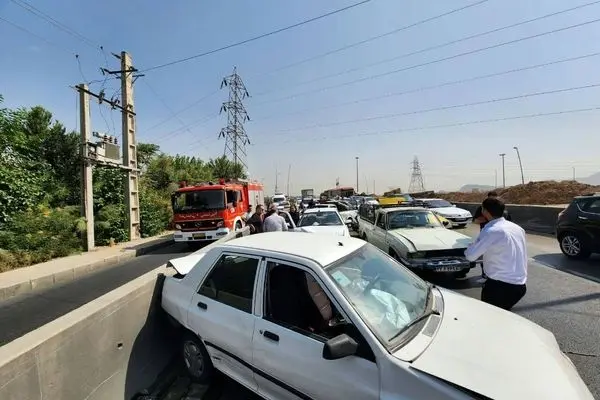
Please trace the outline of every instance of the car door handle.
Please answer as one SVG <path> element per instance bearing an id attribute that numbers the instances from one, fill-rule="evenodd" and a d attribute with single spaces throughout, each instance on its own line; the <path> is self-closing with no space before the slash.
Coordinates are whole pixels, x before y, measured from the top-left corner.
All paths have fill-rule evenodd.
<path id="1" fill-rule="evenodd" d="M 264 331 L 263 335 L 264 337 L 273 341 L 278 342 L 279 340 L 279 336 L 269 331 Z"/>
<path id="2" fill-rule="evenodd" d="M 588 218 L 583 216 L 579 216 L 578 218 L 582 220 L 588 220 Z"/>
<path id="3" fill-rule="evenodd" d="M 203 302 L 198 302 L 197 305 L 200 309 L 206 310 L 207 308 L 207 304 Z"/>

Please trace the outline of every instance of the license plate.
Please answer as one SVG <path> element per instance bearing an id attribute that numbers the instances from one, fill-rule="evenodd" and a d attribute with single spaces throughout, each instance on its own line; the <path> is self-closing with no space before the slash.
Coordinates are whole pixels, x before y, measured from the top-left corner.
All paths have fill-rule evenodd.
<path id="1" fill-rule="evenodd" d="M 454 220 L 457 222 L 462 222 L 467 221 L 467 218 L 458 218 Z"/>
<path id="2" fill-rule="evenodd" d="M 204 239 L 206 238 L 206 234 L 204 233 L 195 233 L 192 235 L 193 239 Z"/>
<path id="3" fill-rule="evenodd" d="M 441 267 L 436 267 L 435 270 L 437 272 L 456 272 L 462 270 L 462 267 L 458 266 L 445 266 Z"/>

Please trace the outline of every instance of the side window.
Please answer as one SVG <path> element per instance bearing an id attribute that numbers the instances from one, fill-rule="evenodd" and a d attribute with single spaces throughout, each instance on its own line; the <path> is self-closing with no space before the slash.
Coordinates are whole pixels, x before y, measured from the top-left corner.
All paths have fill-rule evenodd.
<path id="1" fill-rule="evenodd" d="M 385 214 L 381 213 L 378 215 L 377 226 L 380 228 L 385 229 L 385 222 L 386 218 Z"/>
<path id="2" fill-rule="evenodd" d="M 583 211 L 590 213 L 600 214 L 600 199 L 596 199 L 591 201 L 590 201 L 585 204 L 583 208 L 582 206 Z"/>
<path id="3" fill-rule="evenodd" d="M 248 313 L 252 313 L 252 305 L 254 286 L 259 259 L 236 255 L 223 255 L 217 263 L 204 281 L 198 292 L 199 294 Z"/>
<path id="4" fill-rule="evenodd" d="M 343 325 L 342 319 L 327 295 L 313 275 L 299 268 L 286 264 L 269 261 L 267 265 L 267 271 L 264 309 L 264 317 L 272 322 L 302 334 L 313 337 L 318 340 L 325 341 L 340 334 L 339 326 Z"/>
<path id="5" fill-rule="evenodd" d="M 242 193 L 242 192 L 238 190 L 237 192 L 236 190 L 236 201 L 239 202 L 243 200 Z"/>

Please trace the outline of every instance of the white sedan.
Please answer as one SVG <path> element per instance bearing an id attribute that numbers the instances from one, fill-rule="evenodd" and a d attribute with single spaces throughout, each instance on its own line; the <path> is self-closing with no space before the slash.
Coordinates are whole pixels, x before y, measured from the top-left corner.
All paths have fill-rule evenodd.
<path id="1" fill-rule="evenodd" d="M 341 236 L 351 236 L 348 227 L 334 205 L 329 208 L 310 208 L 305 210 L 302 214 L 295 230 L 298 231 L 312 233 L 320 233 Z"/>
<path id="2" fill-rule="evenodd" d="M 275 232 L 249 236 L 213 246 L 202 256 L 194 253 L 195 267 L 179 270 L 177 275 L 165 279 L 162 295 L 162 306 L 184 333 L 181 349 L 189 375 L 197 382 L 208 382 L 216 368 L 266 399 L 373 400 L 378 399 L 486 399 L 505 400 L 545 399 L 594 400 L 570 360 L 560 349 L 554 335 L 545 329 L 517 315 L 448 290 L 429 285 L 386 254 L 368 243 L 355 238 Z"/>
<path id="3" fill-rule="evenodd" d="M 417 201 L 423 202 L 424 206 L 428 208 L 437 215 L 441 216 L 450 222 L 451 227 L 465 227 L 472 219 L 472 214 L 467 210 L 457 207 L 451 203 L 443 199 L 420 199 Z"/>

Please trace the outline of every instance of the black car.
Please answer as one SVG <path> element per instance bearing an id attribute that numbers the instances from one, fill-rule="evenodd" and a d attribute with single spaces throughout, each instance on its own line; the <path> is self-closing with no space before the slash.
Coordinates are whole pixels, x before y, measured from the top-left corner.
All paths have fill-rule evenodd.
<path id="1" fill-rule="evenodd" d="M 575 197 L 568 207 L 558 214 L 556 231 L 557 237 L 561 250 L 567 257 L 575 259 L 583 259 L 588 257 L 593 253 L 600 253 L 600 194 L 594 194 Z"/>

